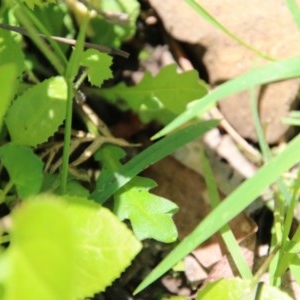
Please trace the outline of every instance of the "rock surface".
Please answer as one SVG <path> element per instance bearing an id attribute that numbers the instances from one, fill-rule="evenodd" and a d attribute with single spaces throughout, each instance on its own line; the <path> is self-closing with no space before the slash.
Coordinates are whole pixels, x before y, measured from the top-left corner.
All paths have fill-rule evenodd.
<path id="1" fill-rule="evenodd" d="M 148 0 L 161 18 L 168 33 L 178 40 L 193 44 L 198 44 L 206 48 L 203 60 L 208 72 L 211 86 L 215 86 L 257 66 L 268 63 L 268 61 L 259 57 L 254 53 L 239 44 L 199 16 L 184 0 L 167 0 L 163 1 L 155 0 Z M 250 1 L 228 0 L 220 2 L 216 1 L 202 0 L 201 5 L 215 17 L 221 23 L 246 42 L 277 59 L 282 59 L 300 54 L 300 33 L 286 5 L 286 1 L 280 0 Z M 262 123 L 266 128 L 267 141 L 272 144 L 279 142 L 288 130 L 288 126 L 282 124 L 281 120 L 294 106 L 300 83 L 298 79 L 288 80 L 288 81 L 273 83 L 257 89 L 258 101 L 258 108 Z M 248 92 L 243 92 L 220 102 L 220 109 L 226 118 L 243 137 L 256 141 L 256 136 L 250 108 Z M 299 6 L 300 0 L 297 0 Z"/>

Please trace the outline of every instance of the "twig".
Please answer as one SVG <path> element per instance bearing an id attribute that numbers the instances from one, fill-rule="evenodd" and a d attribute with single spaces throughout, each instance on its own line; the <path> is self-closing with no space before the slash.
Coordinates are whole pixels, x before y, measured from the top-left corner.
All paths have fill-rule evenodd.
<path id="1" fill-rule="evenodd" d="M 117 55 L 122 57 L 127 58 L 129 57 L 129 53 L 125 51 L 117 49 L 102 45 L 91 43 L 85 42 L 84 45 L 85 48 L 92 48 L 111 55 Z M 13 31 L 23 35 L 28 36 L 28 33 L 24 28 L 16 26 L 12 26 L 7 24 L 0 23 L 0 28 L 7 30 Z M 76 45 L 76 40 L 68 38 L 65 38 L 57 36 L 50 36 L 50 38 L 58 42 L 67 44 L 72 46 Z M 47 38 L 47 36 L 42 34 L 38 35 L 43 38 Z"/>

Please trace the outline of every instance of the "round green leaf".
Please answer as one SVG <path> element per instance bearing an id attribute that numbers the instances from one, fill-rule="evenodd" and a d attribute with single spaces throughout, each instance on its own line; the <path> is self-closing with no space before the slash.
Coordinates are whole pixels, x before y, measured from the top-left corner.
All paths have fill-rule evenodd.
<path id="1" fill-rule="evenodd" d="M 12 229 L 10 233 L 11 238 L 11 242 L 7 252 L 7 261 L 8 273 L 5 282 L 5 300 L 25 299 L 38 300 L 69 300 L 73 299 L 72 294 L 73 280 L 74 270 L 76 262 L 74 232 L 69 219 L 62 203 L 58 201 L 56 197 L 47 195 L 29 199 L 12 213 Z"/>
<path id="2" fill-rule="evenodd" d="M 78 255 L 76 262 L 76 278 L 75 291 L 76 299 L 80 299 L 88 296 L 92 296 L 94 293 L 104 291 L 106 287 L 112 283 L 129 265 L 131 261 L 141 249 L 141 244 L 134 236 L 130 230 L 109 210 L 85 198 L 68 196 L 68 201 L 69 205 L 67 210 L 75 231 L 79 257 Z"/>
<path id="3" fill-rule="evenodd" d="M 64 119 L 66 113 L 67 85 L 65 79 L 59 76 L 57 77 L 53 77 L 40 83 L 28 90 L 22 95 L 18 97 L 8 111 L 6 119 L 6 124 L 12 140 L 16 143 L 31 146 L 35 146 L 46 141 L 51 136 L 52 136 Z"/>

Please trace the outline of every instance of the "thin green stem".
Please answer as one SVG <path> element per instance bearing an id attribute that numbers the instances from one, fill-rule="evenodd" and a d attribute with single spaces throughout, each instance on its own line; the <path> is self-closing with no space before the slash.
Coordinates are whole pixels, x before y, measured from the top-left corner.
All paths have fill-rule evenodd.
<path id="1" fill-rule="evenodd" d="M 1 194 L 0 195 L 0 203 L 1 205 L 4 201 L 5 203 L 5 198 L 6 196 L 12 188 L 14 184 L 13 185 L 13 181 L 10 180 L 5 186 Z"/>
<path id="2" fill-rule="evenodd" d="M 275 246 L 271 253 L 268 256 L 259 269 L 256 273 L 255 273 L 253 281 L 253 286 L 254 286 L 258 283 L 260 279 L 269 267 L 270 263 L 271 263 L 278 252 L 280 248 L 280 246 L 276 245 L 278 246 Z"/>
<path id="3" fill-rule="evenodd" d="M 68 91 L 66 115 L 65 128 L 64 145 L 63 150 L 63 156 L 61 172 L 61 182 L 60 186 L 62 194 L 65 194 L 67 189 L 68 172 L 69 160 L 69 156 L 71 140 L 72 120 L 72 111 L 73 105 L 74 87 L 73 82 L 79 70 L 80 64 L 81 55 L 83 51 L 85 35 L 88 22 L 87 17 L 82 23 L 77 40 L 76 46 L 71 55 L 70 60 L 67 66 L 65 77 L 67 84 Z"/>
<path id="4" fill-rule="evenodd" d="M 88 74 L 88 71 L 89 70 L 85 69 L 84 70 L 80 75 L 79 77 L 74 84 L 75 89 L 79 89 L 81 85 L 84 81 L 86 78 Z"/>

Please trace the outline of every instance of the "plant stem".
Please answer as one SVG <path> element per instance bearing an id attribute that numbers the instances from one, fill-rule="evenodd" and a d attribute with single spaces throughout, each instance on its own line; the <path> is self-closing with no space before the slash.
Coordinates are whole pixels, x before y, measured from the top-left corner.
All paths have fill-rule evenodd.
<path id="1" fill-rule="evenodd" d="M 67 66 L 65 77 L 67 84 L 68 93 L 66 114 L 65 129 L 64 143 L 63 152 L 63 158 L 61 172 L 61 181 L 60 186 L 62 194 L 65 194 L 67 189 L 68 172 L 69 158 L 70 147 L 71 141 L 72 119 L 73 97 L 74 93 L 74 89 L 73 82 L 78 72 L 80 64 L 81 55 L 83 51 L 85 35 L 88 22 L 88 18 L 85 18 L 82 23 L 80 29 L 75 48 L 72 53 L 69 62 Z"/>
<path id="2" fill-rule="evenodd" d="M 10 180 L 5 186 L 0 196 L 0 204 L 2 204 L 5 200 L 5 198 L 9 191 L 10 191 L 14 184 L 13 185 L 13 181 Z"/>

